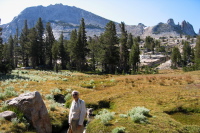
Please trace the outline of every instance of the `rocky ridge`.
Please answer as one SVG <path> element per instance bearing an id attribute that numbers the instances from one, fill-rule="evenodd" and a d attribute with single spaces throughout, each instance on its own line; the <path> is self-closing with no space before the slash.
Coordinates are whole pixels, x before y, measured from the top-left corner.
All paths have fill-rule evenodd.
<path id="1" fill-rule="evenodd" d="M 102 33 L 103 33 L 105 29 L 104 28 L 105 26 L 110 20 L 104 18 L 79 8 L 60 4 L 55 4 L 57 5 L 50 5 L 46 7 L 42 6 L 31 7 L 27 8 L 24 10 L 8 24 L 0 25 L 3 29 L 3 34 L 2 36 L 4 40 L 5 43 L 10 35 L 12 35 L 16 34 L 16 30 L 18 27 L 20 33 L 24 25 L 24 20 L 27 20 L 28 24 L 28 27 L 31 28 L 37 23 L 39 17 L 41 17 L 45 26 L 47 22 L 51 22 L 51 23 L 55 37 L 57 40 L 59 38 L 61 31 L 62 33 L 63 30 L 65 39 L 69 39 L 71 31 L 76 28 L 77 29 L 80 23 L 81 18 L 84 18 L 86 26 L 87 35 L 90 36 L 96 35 L 98 36 Z M 197 34 L 195 33 L 192 25 L 184 20 L 181 24 L 182 25 L 176 24 L 178 25 L 175 24 L 173 19 L 169 19 L 166 23 L 159 23 L 155 26 L 147 27 L 144 24 L 140 23 L 137 25 L 126 25 L 126 28 L 128 32 L 133 34 L 135 36 L 140 36 L 144 37 L 149 36 L 157 37 L 164 36 L 176 36 L 182 34 L 194 36 Z M 120 29 L 118 23 L 116 23 L 117 25 L 117 31 L 119 35 L 120 33 Z"/>

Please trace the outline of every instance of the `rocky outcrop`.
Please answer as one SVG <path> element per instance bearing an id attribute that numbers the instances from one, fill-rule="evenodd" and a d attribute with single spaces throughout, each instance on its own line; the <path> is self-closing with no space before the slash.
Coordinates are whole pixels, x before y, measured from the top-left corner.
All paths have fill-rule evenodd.
<path id="1" fill-rule="evenodd" d="M 19 95 L 19 97 L 17 97 L 11 100 L 7 101 L 7 102 L 9 106 L 13 106 L 15 107 L 24 113 L 25 116 L 30 122 L 37 131 L 37 133 L 51 133 L 52 131 L 52 127 L 50 121 L 50 120 L 47 109 L 45 105 L 39 92 L 35 91 L 37 92 L 33 92 Z"/>
<path id="2" fill-rule="evenodd" d="M 0 112 L 0 117 L 1 117 L 7 120 L 12 121 L 10 120 L 17 117 L 16 113 L 15 113 L 12 111 L 5 111 L 1 113 Z"/>
<path id="3" fill-rule="evenodd" d="M 188 22 L 187 22 L 184 20 L 181 25 L 181 29 L 183 33 L 183 34 L 188 35 L 195 36 L 196 34 L 194 31 L 193 26 Z"/>
<path id="4" fill-rule="evenodd" d="M 200 28 L 199 31 L 198 35 L 200 35 Z"/>
<path id="5" fill-rule="evenodd" d="M 173 19 L 169 19 L 167 22 L 168 25 L 175 26 L 175 24 Z"/>
<path id="6" fill-rule="evenodd" d="M 180 34 L 194 36 L 197 34 L 194 31 L 193 27 L 189 22 L 183 21 L 181 25 L 179 25 L 179 22 L 177 25 L 175 24 L 173 19 L 169 19 L 166 24 L 161 22 L 156 25 L 151 27 L 147 27 L 144 31 L 143 35 L 142 36 L 144 37 L 148 36 L 157 37 L 168 36 L 166 37 L 173 36 L 179 36 Z"/>

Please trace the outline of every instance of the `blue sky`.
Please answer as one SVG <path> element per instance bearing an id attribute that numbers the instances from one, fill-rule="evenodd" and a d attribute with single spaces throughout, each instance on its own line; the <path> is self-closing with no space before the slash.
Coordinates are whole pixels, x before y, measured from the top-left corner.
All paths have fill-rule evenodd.
<path id="1" fill-rule="evenodd" d="M 0 17 L 2 21 L 2 24 L 10 22 L 16 16 L 24 9 L 27 7 L 40 5 L 47 6 L 51 4 L 61 3 L 65 5 L 74 6 L 84 9 L 91 12 L 108 19 L 118 22 L 122 21 L 130 25 L 136 25 L 141 22 L 147 26 L 152 26 L 160 22 L 167 22 L 168 18 L 173 18 L 176 24 L 185 20 L 192 24 L 196 32 L 198 32 L 200 28 L 200 0 L 0 0 Z"/>

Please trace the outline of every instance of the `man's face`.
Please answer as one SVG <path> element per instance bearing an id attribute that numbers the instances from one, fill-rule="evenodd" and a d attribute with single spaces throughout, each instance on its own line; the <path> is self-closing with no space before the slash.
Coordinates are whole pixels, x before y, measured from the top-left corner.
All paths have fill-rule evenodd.
<path id="1" fill-rule="evenodd" d="M 75 93 L 72 94 L 74 95 L 72 95 L 74 99 L 77 99 L 79 95 L 78 94 L 76 91 Z"/>

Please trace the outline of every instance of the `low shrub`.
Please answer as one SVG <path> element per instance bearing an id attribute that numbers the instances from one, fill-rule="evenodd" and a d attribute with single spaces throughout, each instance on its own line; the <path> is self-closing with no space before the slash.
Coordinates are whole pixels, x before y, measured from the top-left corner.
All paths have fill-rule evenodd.
<path id="1" fill-rule="evenodd" d="M 136 123 L 148 123 L 148 121 L 147 117 L 152 116 L 149 114 L 150 110 L 144 107 L 136 107 L 134 108 L 128 112 L 128 115 L 131 119 L 132 120 Z"/>
<path id="2" fill-rule="evenodd" d="M 60 92 L 62 91 L 58 88 L 51 90 L 51 93 L 56 94 L 62 93 Z"/>
<path id="3" fill-rule="evenodd" d="M 137 113 L 135 114 L 130 116 L 131 120 L 135 122 L 136 123 L 148 123 L 147 117 L 146 117 L 142 114 Z"/>
<path id="4" fill-rule="evenodd" d="M 13 125 L 14 126 L 18 125 L 20 122 L 21 121 L 17 118 L 13 118 L 11 121 Z"/>
<path id="5" fill-rule="evenodd" d="M 69 93 L 65 96 L 64 100 L 65 98 L 65 101 L 67 101 L 71 99 L 72 95 Z"/>
<path id="6" fill-rule="evenodd" d="M 69 81 L 67 80 L 69 79 L 66 78 L 62 79 L 62 81 Z"/>
<path id="7" fill-rule="evenodd" d="M 100 111 L 95 117 L 95 119 L 100 119 L 103 124 L 105 125 L 109 123 L 109 121 L 113 119 L 115 114 L 115 112 L 109 112 L 108 110 L 104 109 Z"/>
<path id="8" fill-rule="evenodd" d="M 112 132 L 113 133 L 125 133 L 125 129 L 127 128 L 124 127 L 117 127 L 113 129 Z"/>
<path id="9" fill-rule="evenodd" d="M 51 94 L 46 94 L 45 97 L 47 100 L 54 100 L 54 96 Z"/>
<path id="10" fill-rule="evenodd" d="M 125 114 L 119 114 L 119 117 L 122 118 L 127 118 L 129 116 Z"/>

